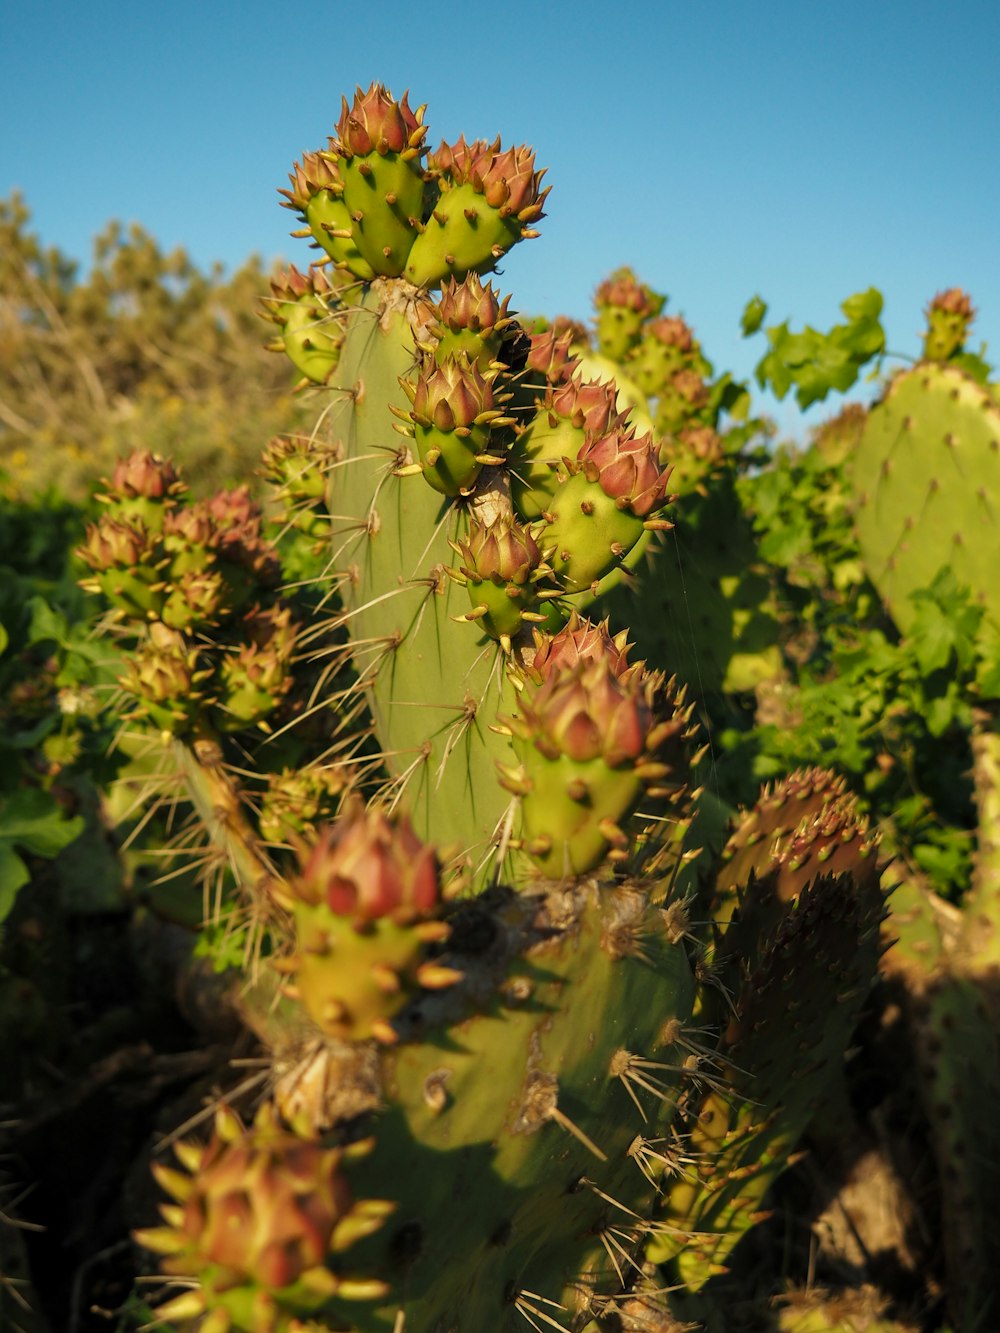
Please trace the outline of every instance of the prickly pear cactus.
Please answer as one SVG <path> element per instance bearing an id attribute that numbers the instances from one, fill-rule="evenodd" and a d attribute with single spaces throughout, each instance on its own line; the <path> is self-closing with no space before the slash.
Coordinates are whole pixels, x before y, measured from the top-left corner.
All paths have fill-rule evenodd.
<path id="1" fill-rule="evenodd" d="M 130 660 L 120 683 L 128 719 L 160 747 L 171 801 L 182 784 L 205 843 L 216 907 L 244 934 L 246 966 L 232 987 L 271 1064 L 270 1089 L 250 1124 L 224 1109 L 208 1142 L 184 1139 L 157 1175 L 171 1200 L 138 1238 L 183 1285 L 159 1315 L 201 1333 L 253 1333 L 652 1328 L 671 1317 L 649 1241 L 719 1227 L 723 1253 L 745 1228 L 728 1145 L 696 1138 L 703 1096 L 734 1104 L 742 1143 L 759 1142 L 769 1180 L 797 1134 L 812 1078 L 837 1057 L 871 975 L 872 895 L 864 841 L 819 814 L 821 837 L 843 836 L 831 864 L 773 904 L 770 870 L 742 884 L 737 914 L 718 913 L 712 940 L 696 938 L 682 888 L 697 872 L 694 728 L 668 654 L 651 664 L 630 660 L 629 633 L 602 620 L 609 591 L 669 520 L 670 473 L 663 449 L 571 351 L 572 331 L 528 334 L 482 277 L 516 241 L 533 235 L 545 197 L 530 149 L 462 139 L 427 153 L 423 115 L 376 84 L 344 105 L 333 139 L 294 167 L 286 200 L 323 256 L 318 268 L 277 279 L 267 309 L 297 370 L 323 389 L 313 438 L 272 442 L 264 459 L 275 497 L 264 512 L 242 491 L 191 505 L 171 465 L 139 454 L 118 467 L 83 552 Z M 806 1028 L 811 1064 L 793 1071 L 785 1051 L 768 1085 L 766 1118 L 742 1115 L 783 1028 L 780 973 L 796 964 L 811 986 Z M 687 1170 L 689 1140 L 695 1154 L 719 1152 L 716 1181 L 731 1206 L 690 1219 L 672 1189 Z M 747 1033 L 728 1036 L 709 984 L 716 976 L 766 997 L 739 1010 Z M 648 373 L 693 353 L 673 324 L 658 330 Z"/>

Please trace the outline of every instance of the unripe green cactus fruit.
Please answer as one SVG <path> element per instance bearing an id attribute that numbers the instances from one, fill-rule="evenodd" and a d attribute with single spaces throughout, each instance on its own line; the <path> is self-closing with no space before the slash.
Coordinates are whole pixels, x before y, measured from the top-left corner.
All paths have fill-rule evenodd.
<path id="1" fill-rule="evenodd" d="M 337 320 L 335 293 L 320 270 L 313 268 L 307 278 L 293 266 L 271 280 L 272 297 L 265 303 L 266 316 L 283 330 L 280 342 L 272 346 L 285 352 L 294 365 L 311 381 L 321 384 L 328 380 L 336 365 L 341 341 Z"/>
<path id="2" fill-rule="evenodd" d="M 310 234 L 336 264 L 364 281 L 375 277 L 375 272 L 358 250 L 353 237 L 353 220 L 343 197 L 343 181 L 337 164 L 338 159 L 332 139 L 329 152 L 304 153 L 301 164 L 296 162 L 290 175 L 292 189 L 278 191 L 284 196 L 283 205 L 295 209 L 306 224 L 306 234 Z"/>
<path id="3" fill-rule="evenodd" d="M 429 164 L 438 171 L 440 194 L 422 231 L 413 245 L 405 275 L 414 285 L 432 287 L 448 277 L 462 278 L 470 272 L 481 273 L 494 268 L 496 261 L 520 239 L 536 234 L 527 226 L 542 217 L 542 205 L 548 191 L 539 189 L 543 172 L 534 171 L 534 154 L 525 147 L 502 150 L 498 138 L 492 145 L 481 140 L 467 145 L 463 137 L 454 145 L 442 144 Z"/>
<path id="4" fill-rule="evenodd" d="M 359 253 L 375 273 L 392 277 L 401 273 L 420 226 L 424 188 L 420 159 L 426 130 L 422 127 L 423 107 L 412 113 L 406 95 L 397 103 L 381 84 L 373 84 L 366 94 L 359 89 L 350 107 L 345 97 L 334 146 L 342 161 L 339 165 L 343 183 L 343 202 L 353 223 L 352 236 Z"/>
<path id="5" fill-rule="evenodd" d="M 975 314 L 970 297 L 961 288 L 952 288 L 936 294 L 926 311 L 928 323 L 924 341 L 924 359 L 928 361 L 946 361 L 962 351 Z"/>

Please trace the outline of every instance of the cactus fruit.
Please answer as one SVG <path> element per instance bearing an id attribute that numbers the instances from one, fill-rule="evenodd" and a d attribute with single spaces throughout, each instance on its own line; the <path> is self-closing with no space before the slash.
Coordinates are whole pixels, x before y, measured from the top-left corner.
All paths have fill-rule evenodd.
<path id="1" fill-rule="evenodd" d="M 334 1301 L 372 1300 L 385 1292 L 380 1283 L 342 1271 L 343 1260 L 359 1239 L 383 1226 L 395 1207 L 386 1200 L 355 1200 L 343 1168 L 371 1147 L 361 1142 L 346 1148 L 324 1148 L 284 1130 L 266 1102 L 248 1130 L 228 1107 L 216 1112 L 214 1137 L 205 1146 L 183 1139 L 174 1148 L 184 1171 L 154 1165 L 156 1179 L 175 1202 L 160 1208 L 166 1225 L 137 1233 L 138 1241 L 164 1258 L 160 1261 L 168 1273 L 199 1273 L 199 1287 L 171 1299 L 157 1311 L 159 1320 L 198 1320 L 202 1333 L 228 1333 L 233 1328 L 288 1333 L 301 1325 L 295 1316 L 312 1313 Z"/>
<path id="2" fill-rule="evenodd" d="M 637 280 L 633 272 L 627 268 L 621 268 L 599 286 L 595 296 L 597 315 L 596 328 L 599 353 L 615 362 L 623 362 L 628 354 L 637 345 L 643 323 L 659 315 L 665 303 L 665 298 Z"/>
<path id="3" fill-rule="evenodd" d="M 975 314 L 970 297 L 961 288 L 952 288 L 936 294 L 927 309 L 927 329 L 924 339 L 923 356 L 926 361 L 947 361 L 963 350 Z"/>
<path id="4" fill-rule="evenodd" d="M 658 438 L 660 463 L 669 470 L 670 486 L 681 503 L 669 511 L 673 529 L 652 535 L 625 562 L 637 575 L 611 594 L 613 614 L 633 626 L 639 652 L 654 662 L 670 661 L 670 668 L 699 695 L 749 691 L 780 672 L 779 630 L 774 592 L 736 488 L 738 457 L 746 431 L 736 423 L 746 414 L 747 392 L 726 374 L 716 380 L 691 328 L 679 316 L 661 314 L 666 299 L 638 282 L 630 270 L 621 270 L 599 288 L 595 296 L 597 356 L 588 355 L 576 341 L 580 374 L 615 378 L 620 409 L 628 405 L 633 422 L 648 423 Z M 646 576 L 646 562 L 655 570 L 671 569 L 671 575 Z"/>
<path id="5" fill-rule="evenodd" d="M 612 640 L 604 627 L 597 629 L 571 625 L 539 646 L 531 672 L 524 679 L 517 699 L 517 714 L 506 720 L 521 764 L 503 774 L 506 786 L 521 796 L 525 848 L 545 874 L 556 877 L 586 873 L 608 859 L 627 860 L 629 841 L 622 826 L 644 797 L 679 797 L 687 774 L 683 740 L 691 738 L 690 713 L 672 687 L 639 664 L 628 667 L 624 642 Z"/>
<path id="6" fill-rule="evenodd" d="M 432 849 L 420 843 L 406 820 L 394 827 L 375 809 L 345 814 L 339 823 L 324 829 L 282 900 L 294 915 L 297 952 L 294 959 L 282 960 L 281 969 L 296 972 L 295 993 L 322 1033 L 342 1040 L 395 1042 L 396 1036 L 389 1021 L 420 988 L 437 989 L 455 984 L 462 974 L 426 958 L 426 946 L 447 940 L 451 928 L 439 917 L 439 872 Z"/>
<path id="7" fill-rule="evenodd" d="M 777 1325 L 778 1333 L 917 1333 L 918 1324 L 890 1317 L 885 1310 L 885 1303 L 870 1287 L 835 1294 L 821 1290 L 813 1290 L 789 1293 L 781 1299 Z"/>
<path id="8" fill-rule="evenodd" d="M 337 324 L 337 303 L 335 293 L 321 268 L 312 268 L 307 277 L 293 267 L 271 279 L 272 297 L 265 307 L 266 316 L 281 328 L 282 337 L 271 349 L 285 352 L 293 363 L 308 380 L 322 385 L 331 377 L 337 362 L 341 340 Z"/>
<path id="9" fill-rule="evenodd" d="M 539 220 L 545 196 L 531 150 L 464 138 L 426 155 L 424 115 L 376 84 L 345 105 L 327 150 L 304 155 L 285 194 L 334 276 L 281 279 L 269 305 L 292 361 L 321 387 L 323 411 L 313 439 L 272 442 L 264 463 L 277 493 L 267 515 L 241 490 L 191 505 L 167 465 L 137 456 L 111 482 L 106 513 L 84 544 L 93 587 L 107 595 L 133 662 L 120 683 L 138 722 L 152 723 L 210 843 L 206 856 L 230 911 L 251 916 L 261 965 L 235 978 L 239 1005 L 273 1061 L 273 1083 L 251 1128 L 223 1113 L 209 1145 L 178 1148 L 185 1173 L 162 1168 L 165 1225 L 139 1234 L 190 1287 L 159 1313 L 204 1333 L 282 1333 L 329 1328 L 359 1333 L 655 1327 L 673 1318 L 648 1256 L 669 1260 L 697 1287 L 751 1222 L 844 1045 L 874 963 L 874 920 L 882 909 L 866 839 L 835 787 L 815 774 L 767 799 L 753 818 L 766 832 L 752 875 L 734 850 L 709 939 L 690 921 L 688 892 L 711 871 L 693 844 L 699 813 L 691 706 L 673 676 L 673 646 L 652 634 L 648 663 L 630 661 L 627 633 L 603 622 L 616 583 L 635 579 L 656 606 L 673 574 L 658 543 L 669 527 L 669 451 L 571 351 L 572 331 L 530 334 L 480 276 Z M 647 377 L 666 359 L 689 428 L 712 428 L 726 391 L 705 386 L 691 332 L 670 316 L 655 327 Z M 606 292 L 606 352 L 637 347 L 663 301 L 622 274 Z M 786 1046 L 788 978 L 803 992 L 796 1046 Z M 710 438 L 692 445 L 707 470 L 719 461 Z M 732 1022 L 712 980 L 734 991 Z"/>

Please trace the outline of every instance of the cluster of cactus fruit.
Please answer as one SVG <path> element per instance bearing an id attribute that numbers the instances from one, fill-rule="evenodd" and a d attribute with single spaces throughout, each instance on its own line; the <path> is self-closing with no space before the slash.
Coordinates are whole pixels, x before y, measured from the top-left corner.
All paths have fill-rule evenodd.
<path id="1" fill-rule="evenodd" d="M 538 330 L 519 321 L 482 277 L 540 219 L 545 195 L 530 150 L 476 140 L 425 151 L 423 115 L 376 84 L 345 106 L 328 149 L 303 155 L 284 194 L 324 259 L 275 281 L 267 311 L 294 366 L 323 392 L 314 436 L 272 443 L 265 458 L 275 500 L 262 512 L 240 491 L 189 504 L 170 464 L 138 454 L 117 468 L 82 552 L 130 659 L 119 683 L 131 720 L 156 736 L 204 827 L 227 898 L 253 915 L 257 963 L 233 981 L 237 1003 L 270 1054 L 271 1085 L 250 1124 L 223 1108 L 209 1141 L 182 1140 L 155 1175 L 171 1199 L 137 1239 L 181 1285 L 156 1311 L 161 1322 L 209 1333 L 559 1329 L 610 1333 L 671 1328 L 676 1291 L 698 1293 L 764 1213 L 766 1195 L 838 1068 L 877 964 L 883 904 L 873 841 L 838 781 L 815 769 L 765 791 L 716 864 L 702 851 L 696 724 L 661 636 L 647 662 L 630 660 L 629 626 L 610 623 L 673 577 L 661 554 L 675 458 L 709 471 L 722 456 L 715 427 L 733 386 L 715 385 L 687 326 L 625 273 L 602 288 L 596 357 L 571 326 Z"/>

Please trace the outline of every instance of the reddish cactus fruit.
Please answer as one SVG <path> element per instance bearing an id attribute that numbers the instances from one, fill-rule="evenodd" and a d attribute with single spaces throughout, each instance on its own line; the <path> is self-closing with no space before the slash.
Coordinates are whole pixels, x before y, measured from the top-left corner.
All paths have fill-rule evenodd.
<path id="1" fill-rule="evenodd" d="M 570 671 L 580 663 L 608 659 L 618 677 L 622 677 L 629 671 L 635 672 L 640 669 L 638 665 L 630 667 L 627 660 L 629 649 L 626 630 L 611 636 L 609 622 L 605 620 L 595 624 L 574 614 L 558 634 L 550 635 L 537 635 L 531 675 L 539 681 L 557 671 Z"/>
<path id="2" fill-rule="evenodd" d="M 494 392 L 495 373 L 482 369 L 464 353 L 438 363 L 429 356 L 421 363 L 415 383 L 405 379 L 402 384 L 413 406 L 407 419 L 421 459 L 415 466 L 435 490 L 452 497 L 467 494 L 473 487 L 484 465 L 502 463 L 505 455 L 496 452 L 492 431 L 511 422 L 502 414 L 506 396 Z"/>
<path id="3" fill-rule="evenodd" d="M 624 637 L 611 638 L 605 625 L 595 627 L 576 620 L 555 637 L 550 651 L 542 646 L 518 699 L 518 715 L 505 720 L 521 763 L 518 769 L 501 771 L 505 785 L 522 798 L 523 835 L 526 848 L 546 874 L 556 877 L 586 873 L 606 859 L 621 860 L 628 855 L 629 839 L 623 825 L 643 799 L 677 795 L 682 785 L 677 775 L 687 771 L 676 750 L 687 738 L 690 713 L 660 675 L 628 663 Z"/>
<path id="4" fill-rule="evenodd" d="M 349 1273 L 350 1247 L 381 1227 L 395 1206 L 386 1200 L 355 1200 L 342 1168 L 371 1149 L 368 1142 L 345 1148 L 327 1148 L 285 1130 L 265 1102 L 249 1129 L 226 1107 L 217 1112 L 214 1135 L 206 1146 L 182 1140 L 174 1149 L 184 1171 L 154 1165 L 154 1174 L 174 1202 L 160 1208 L 166 1225 L 136 1232 L 137 1241 L 162 1257 L 161 1266 L 168 1273 L 196 1279 L 199 1284 L 157 1309 L 157 1317 L 164 1321 L 202 1319 L 198 1327 L 218 1333 L 251 1328 L 266 1333 L 287 1333 L 301 1325 L 298 1317 L 320 1313 L 331 1300 L 373 1300 L 384 1295 L 384 1283 Z"/>
<path id="5" fill-rule="evenodd" d="M 468 274 L 461 282 L 451 279 L 444 285 L 437 307 L 437 322 L 434 355 L 439 364 L 456 355 L 465 354 L 484 371 L 501 357 L 504 333 L 514 321 L 507 311 L 509 296 L 501 301 L 489 282 L 484 286 L 476 274 Z"/>
<path id="6" fill-rule="evenodd" d="M 391 153 L 410 158 L 416 157 L 427 132 L 422 123 L 424 108 L 412 111 L 408 103 L 408 91 L 398 103 L 381 83 L 373 83 L 364 94 L 358 86 L 353 103 L 349 106 L 346 97 L 342 97 L 342 110 L 337 126 L 339 144 L 345 156 L 367 156 L 374 152 L 383 157 Z"/>
<path id="7" fill-rule="evenodd" d="M 205 684 L 212 674 L 210 669 L 204 667 L 198 650 L 188 648 L 179 635 L 159 624 L 153 627 L 155 634 L 132 654 L 128 668 L 120 680 L 121 688 L 137 701 L 136 714 L 148 718 L 162 732 L 178 735 L 187 734 L 194 726 L 206 704 Z"/>
<path id="8" fill-rule="evenodd" d="M 171 580 L 180 579 L 192 573 L 200 573 L 210 569 L 215 562 L 222 536 L 203 504 L 194 504 L 172 509 L 166 516 L 162 533 L 163 548 L 169 560 L 168 575 Z"/>
<path id="9" fill-rule="evenodd" d="M 448 570 L 452 577 L 466 584 L 474 609 L 463 618 L 476 621 L 509 652 L 512 638 L 521 630 L 525 622 L 541 622 L 547 618 L 536 609 L 540 603 L 557 598 L 560 594 L 551 581 L 552 572 L 531 528 L 520 525 L 512 517 L 501 514 L 487 524 L 474 520 L 467 540 L 453 543 L 453 548 L 463 561 L 459 570 Z"/>
<path id="10" fill-rule="evenodd" d="M 579 363 L 570 350 L 573 339 L 570 331 L 558 331 L 554 328 L 530 335 L 530 345 L 526 362 L 526 376 L 530 387 L 542 389 L 546 384 L 557 384 L 572 375 Z"/>
<path id="11" fill-rule="evenodd" d="M 89 591 L 101 592 L 115 608 L 129 618 L 141 620 L 158 616 L 163 605 L 165 586 L 165 562 L 162 546 L 155 533 L 150 532 L 139 518 L 118 517 L 108 512 L 97 523 L 88 525 L 85 540 L 77 553 L 95 574 L 82 585 Z"/>
<path id="12" fill-rule="evenodd" d="M 595 294 L 597 339 L 600 352 L 618 362 L 624 360 L 637 342 L 644 322 L 660 313 L 665 299 L 644 284 L 640 284 L 630 268 L 621 268 L 599 285 Z"/>
<path id="13" fill-rule="evenodd" d="M 296 921 L 297 956 L 280 964 L 281 970 L 296 973 L 294 992 L 323 1032 L 342 1039 L 396 1041 L 391 1020 L 421 988 L 438 989 L 457 983 L 461 974 L 428 958 L 427 945 L 443 942 L 451 932 L 441 917 L 440 869 L 434 849 L 419 840 L 405 816 L 392 821 L 376 808 L 357 808 L 322 830 L 313 848 L 303 856 L 301 872 L 291 882 L 285 897 Z"/>
<path id="14" fill-rule="evenodd" d="M 260 507 L 251 497 L 247 485 L 233 489 L 220 491 L 198 505 L 216 530 L 219 562 L 230 587 L 231 607 L 235 611 L 261 592 L 275 588 L 280 581 L 281 569 L 275 548 L 262 534 L 263 517 Z"/>
<path id="15" fill-rule="evenodd" d="M 126 458 L 118 459 L 111 480 L 106 482 L 107 491 L 98 498 L 111 506 L 115 517 L 130 520 L 139 520 L 150 533 L 157 533 L 162 530 L 166 513 L 173 508 L 187 489 L 170 461 L 147 451 L 137 450 Z"/>
<path id="16" fill-rule="evenodd" d="M 648 326 L 647 333 L 666 347 L 676 348 L 677 352 L 682 356 L 697 352 L 699 348 L 690 327 L 680 316 L 664 316 L 655 320 Z"/>
<path id="17" fill-rule="evenodd" d="M 923 356 L 927 360 L 945 361 L 961 352 L 976 313 L 969 295 L 958 287 L 937 293 L 926 310 L 928 325 L 924 340 Z"/>
<path id="18" fill-rule="evenodd" d="M 670 528 L 669 522 L 655 516 L 671 497 L 668 492 L 669 471 L 660 464 L 658 447 L 650 435 L 636 436 L 633 430 L 618 429 L 588 442 L 570 468 L 572 475 L 556 489 L 545 515 L 548 525 L 542 537 L 556 549 L 551 563 L 570 594 L 595 586 L 633 548 L 645 530 Z"/>
<path id="19" fill-rule="evenodd" d="M 137 450 L 127 457 L 119 459 L 115 466 L 109 486 L 109 498 L 119 502 L 139 498 L 163 500 L 176 498 L 186 490 L 172 462 L 149 452 Z"/>
<path id="20" fill-rule="evenodd" d="M 592 439 L 623 428 L 627 416 L 617 411 L 617 390 L 614 382 L 585 381 L 570 371 L 571 361 L 562 365 L 554 355 L 546 373 L 550 374 L 553 366 L 558 367 L 561 378 L 550 382 L 543 397 L 536 397 L 537 411 L 517 432 L 511 451 L 511 486 L 514 503 L 520 513 L 527 518 L 538 518 L 548 510 L 560 484 L 568 474 L 567 460 L 576 460 Z M 527 382 L 531 384 L 533 347 L 528 359 Z M 539 348 L 542 354 L 535 363 L 545 363 L 547 348 Z M 552 342 L 552 351 L 557 350 L 559 344 Z"/>
<path id="21" fill-rule="evenodd" d="M 463 138 L 453 145 L 443 144 L 429 160 L 440 194 L 420 235 L 414 243 L 405 274 L 417 286 L 432 286 L 449 276 L 461 277 L 470 272 L 487 272 L 517 240 L 538 235 L 531 226 L 540 219 L 547 190 L 540 187 L 544 171 L 535 171 L 533 150 L 525 146 L 502 150 L 499 139 L 490 144 L 478 140 L 469 145 Z"/>
<path id="22" fill-rule="evenodd" d="M 376 275 L 399 276 L 421 227 L 424 184 L 420 161 L 426 131 L 422 124 L 424 107 L 411 111 L 406 95 L 398 102 L 381 84 L 373 83 L 365 93 L 359 87 L 350 107 L 344 98 L 342 113 L 337 126 L 338 138 L 331 142 L 335 152 L 341 157 L 340 172 L 343 182 L 342 201 L 351 220 L 350 236 L 357 250 Z"/>
<path id="23" fill-rule="evenodd" d="M 357 810 L 338 823 L 327 827 L 304 860 L 294 890 L 304 903 L 327 905 L 332 912 L 360 924 L 388 918 L 403 926 L 434 911 L 439 903 L 439 873 L 435 850 L 420 841 L 406 817 L 391 821 L 377 809 Z"/>

